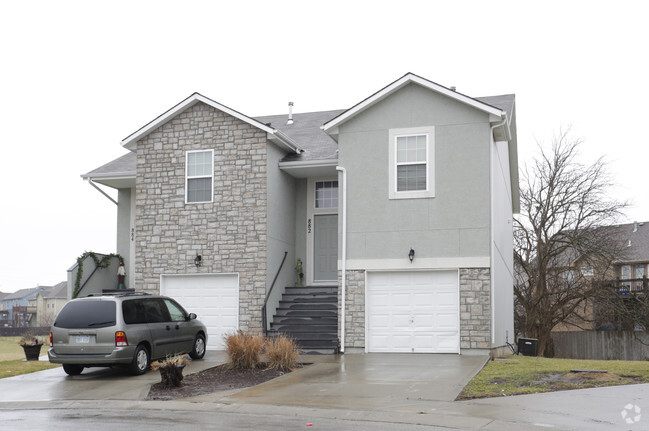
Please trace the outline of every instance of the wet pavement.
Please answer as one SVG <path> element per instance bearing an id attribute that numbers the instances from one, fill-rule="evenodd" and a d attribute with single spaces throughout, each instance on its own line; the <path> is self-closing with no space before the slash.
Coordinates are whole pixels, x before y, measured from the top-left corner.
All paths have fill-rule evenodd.
<path id="1" fill-rule="evenodd" d="M 150 385 L 159 381 L 159 374 L 151 372 L 133 378 L 121 370 L 95 368 L 86 370 L 79 376 L 69 377 L 60 368 L 0 380 L 0 420 L 11 411 L 36 411 L 66 409 L 78 416 L 108 417 L 120 411 L 139 412 L 134 416 L 155 418 L 161 411 L 178 413 L 177 417 L 184 417 L 183 412 L 217 415 L 241 415 L 254 423 L 254 417 L 276 417 L 331 420 L 357 421 L 387 424 L 420 424 L 446 429 L 487 430 L 539 429 L 594 430 L 634 430 L 649 429 L 649 385 L 634 385 L 457 402 L 453 401 L 462 388 L 484 365 L 487 357 L 448 355 L 351 354 L 335 356 L 304 356 L 302 360 L 313 364 L 276 379 L 252 388 L 230 391 L 175 401 L 144 401 Z M 191 373 L 223 363 L 226 359 L 224 352 L 210 352 L 203 361 L 194 361 L 184 372 Z"/>

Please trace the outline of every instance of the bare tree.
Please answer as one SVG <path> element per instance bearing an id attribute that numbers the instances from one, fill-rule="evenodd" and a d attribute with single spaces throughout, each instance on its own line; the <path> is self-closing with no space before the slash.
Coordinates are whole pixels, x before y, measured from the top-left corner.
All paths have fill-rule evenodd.
<path id="1" fill-rule="evenodd" d="M 559 323 L 570 322 L 577 325 L 589 314 L 584 311 L 598 286 L 597 279 L 605 279 L 614 259 L 619 258 L 624 247 L 600 227 L 614 222 L 628 203 L 608 198 L 611 182 L 606 172 L 606 164 L 602 158 L 587 166 L 576 161 L 581 140 L 569 138 L 569 130 L 561 130 L 553 139 L 551 150 L 546 152 L 539 146 L 540 154 L 521 174 L 521 213 L 514 221 L 515 279 L 515 320 L 518 333 L 538 339 L 538 355 L 553 356 L 551 332 Z"/>

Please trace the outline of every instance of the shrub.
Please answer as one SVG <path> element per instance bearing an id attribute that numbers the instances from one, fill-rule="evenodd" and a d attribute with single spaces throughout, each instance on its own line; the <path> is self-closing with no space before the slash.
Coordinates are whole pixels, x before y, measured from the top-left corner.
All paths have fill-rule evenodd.
<path id="1" fill-rule="evenodd" d="M 40 340 L 30 331 L 32 330 L 26 330 L 22 335 L 18 343 L 22 346 L 30 346 L 40 344 L 42 344 Z"/>
<path id="2" fill-rule="evenodd" d="M 275 368 L 284 371 L 289 371 L 297 367 L 297 359 L 300 353 L 300 349 L 294 340 L 284 335 L 281 335 L 277 337 L 267 339 L 265 345 L 265 351 L 268 361 L 269 368 Z"/>
<path id="3" fill-rule="evenodd" d="M 227 352 L 230 359 L 231 367 L 239 369 L 250 369 L 255 368 L 259 365 L 264 345 L 264 338 L 260 335 L 254 335 L 249 333 L 245 333 L 240 330 L 235 333 L 224 336 L 226 342 Z"/>
<path id="4" fill-rule="evenodd" d="M 190 364 L 191 360 L 184 355 L 178 354 L 171 356 L 167 356 L 163 361 L 155 361 L 150 364 L 153 371 L 159 370 L 161 375 L 161 385 L 165 387 L 179 387 L 183 378 L 182 370 L 185 366 Z"/>
<path id="5" fill-rule="evenodd" d="M 164 360 L 160 361 L 155 361 L 151 363 L 151 367 L 153 371 L 157 371 L 159 368 L 172 367 L 180 367 L 191 364 L 191 361 L 184 355 L 177 354 L 172 356 L 168 355 Z"/>

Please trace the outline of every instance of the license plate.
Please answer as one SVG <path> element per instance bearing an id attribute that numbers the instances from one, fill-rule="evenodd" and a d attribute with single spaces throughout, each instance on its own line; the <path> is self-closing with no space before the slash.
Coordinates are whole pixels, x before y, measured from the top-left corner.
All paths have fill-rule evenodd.
<path id="1" fill-rule="evenodd" d="M 88 335 L 77 335 L 76 338 L 76 342 L 77 344 L 81 344 L 86 343 L 86 344 L 90 342 L 90 336 Z"/>

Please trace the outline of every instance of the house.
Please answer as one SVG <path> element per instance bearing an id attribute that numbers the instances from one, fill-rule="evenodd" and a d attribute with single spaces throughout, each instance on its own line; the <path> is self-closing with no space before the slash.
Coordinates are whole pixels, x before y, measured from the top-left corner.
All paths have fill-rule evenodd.
<path id="1" fill-rule="evenodd" d="M 7 295 L 2 299 L 2 309 L 8 311 L 7 316 L 7 320 L 11 326 L 18 327 L 28 326 L 35 313 L 28 310 L 29 300 L 45 288 L 41 286 L 29 289 L 22 289 Z"/>
<path id="2" fill-rule="evenodd" d="M 65 281 L 50 287 L 45 287 L 34 296 L 29 299 L 29 309 L 34 310 L 36 317 L 32 321 L 30 326 L 43 327 L 49 327 L 53 323 L 54 319 L 58 313 L 67 302 L 67 291 L 68 283 Z"/>
<path id="3" fill-rule="evenodd" d="M 4 297 L 6 297 L 10 293 L 0 292 L 0 327 L 9 326 L 9 321 L 8 317 L 9 315 L 9 311 L 4 309 L 3 310 L 3 305 L 2 301 Z"/>
<path id="4" fill-rule="evenodd" d="M 209 348 L 222 348 L 222 334 L 238 329 L 259 331 L 282 327 L 280 315 L 295 333 L 328 326 L 342 352 L 427 352 L 472 354 L 496 352 L 513 340 L 512 213 L 518 210 L 518 172 L 514 95 L 473 98 L 409 72 L 348 109 L 306 113 L 285 114 L 252 118 L 196 92 L 124 139 L 121 144 L 129 153 L 82 176 L 95 187 L 107 186 L 117 190 L 117 253 L 125 260 L 126 284 L 140 291 L 168 294 L 199 315 L 210 331 Z M 298 300 L 314 302 L 319 294 L 329 295 L 320 308 L 325 314 L 308 315 L 305 304 L 292 304 Z M 300 335 L 304 346 L 318 339 Z"/>
<path id="5" fill-rule="evenodd" d="M 647 276 L 649 268 L 649 222 L 634 222 L 625 224 L 600 227 L 608 241 L 616 244 L 617 256 L 611 263 L 606 262 L 599 267 L 590 260 L 585 259 L 581 256 L 575 256 L 570 263 L 570 279 L 583 281 L 586 285 L 600 286 L 618 293 L 623 301 L 627 298 L 632 299 L 636 295 L 643 295 L 649 287 L 649 282 Z M 603 296 L 589 298 L 576 311 L 574 316 L 552 330 L 556 332 L 596 330 L 624 329 L 624 324 L 620 322 L 619 310 L 614 310 L 610 303 L 602 302 Z"/>

